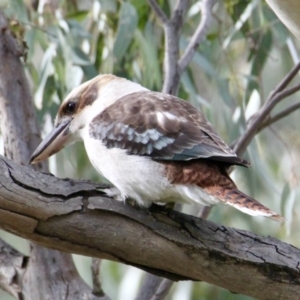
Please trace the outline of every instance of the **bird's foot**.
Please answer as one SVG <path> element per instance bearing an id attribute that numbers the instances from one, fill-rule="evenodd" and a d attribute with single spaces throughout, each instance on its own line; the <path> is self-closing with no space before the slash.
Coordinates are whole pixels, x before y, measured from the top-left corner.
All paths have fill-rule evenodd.
<path id="1" fill-rule="evenodd" d="M 147 207 L 146 206 L 142 206 L 138 204 L 138 202 L 131 198 L 126 198 L 124 202 L 125 204 L 129 205 L 138 211 L 140 211 L 148 215 L 149 215 L 149 211 Z"/>
<path id="2" fill-rule="evenodd" d="M 169 212 L 173 210 L 174 210 L 175 204 L 174 202 L 168 202 L 170 203 L 162 204 L 152 203 L 150 207 L 149 206 L 149 211 L 152 212 Z"/>

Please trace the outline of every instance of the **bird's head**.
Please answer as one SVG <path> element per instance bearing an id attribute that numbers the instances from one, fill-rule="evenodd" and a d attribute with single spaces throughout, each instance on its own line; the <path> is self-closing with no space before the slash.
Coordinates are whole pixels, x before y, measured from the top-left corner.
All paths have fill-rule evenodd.
<path id="1" fill-rule="evenodd" d="M 147 90 L 147 89 L 138 84 L 125 79 L 117 77 L 113 75 L 106 74 L 104 75 L 100 75 L 87 82 L 82 84 L 71 92 L 65 99 L 60 106 L 56 117 L 53 130 L 47 135 L 34 152 L 30 159 L 30 163 L 37 163 L 46 159 L 59 151 L 66 146 L 82 139 L 82 133 L 91 121 L 107 107 L 112 104 L 123 96 L 138 91 Z"/>

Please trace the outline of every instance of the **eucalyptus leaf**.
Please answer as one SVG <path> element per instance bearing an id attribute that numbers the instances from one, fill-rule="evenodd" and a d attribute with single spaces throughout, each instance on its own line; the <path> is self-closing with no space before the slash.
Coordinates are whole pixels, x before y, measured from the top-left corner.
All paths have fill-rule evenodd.
<path id="1" fill-rule="evenodd" d="M 272 34 L 270 30 L 266 30 L 264 34 L 262 35 L 258 46 L 253 59 L 251 70 L 251 76 L 256 79 L 254 80 L 250 80 L 248 83 L 247 89 L 245 95 L 246 102 L 248 100 L 253 90 L 259 88 L 258 84 L 258 80 L 257 80 L 261 74 L 271 50 L 272 44 Z"/>
<path id="2" fill-rule="evenodd" d="M 71 57 L 73 64 L 83 66 L 91 65 L 93 63 L 90 60 L 89 56 L 82 51 L 79 47 L 73 47 L 71 53 Z"/>
<path id="3" fill-rule="evenodd" d="M 156 87 L 161 90 L 162 83 L 162 79 L 159 62 L 157 54 L 157 48 L 155 42 L 155 38 L 154 33 L 150 28 L 146 34 L 147 35 L 143 35 L 140 30 L 136 30 L 135 35 L 135 39 L 138 46 L 139 52 L 143 59 L 143 68 L 144 77 L 143 75 L 144 80 L 143 84 L 152 89 Z"/>
<path id="4" fill-rule="evenodd" d="M 27 11 L 25 2 L 22 0 L 9 0 L 9 4 L 7 9 L 7 13 L 9 14 L 11 18 L 15 19 L 19 22 L 21 23 L 28 22 L 28 13 Z M 1 4 L 0 7 L 1 9 Z"/>
<path id="5" fill-rule="evenodd" d="M 100 33 L 97 39 L 96 46 L 96 50 L 95 67 L 98 71 L 100 69 L 102 62 L 103 49 L 105 44 L 104 35 L 105 34 Z"/>
<path id="6" fill-rule="evenodd" d="M 276 36 L 277 41 L 277 43 L 278 41 L 280 46 L 284 46 L 286 44 L 288 36 L 288 30 L 281 22 L 272 10 L 271 10 L 266 6 L 263 7 L 263 12 L 264 16 L 268 22 L 273 34 Z"/>
<path id="7" fill-rule="evenodd" d="M 212 77 L 219 77 L 219 76 L 215 68 L 205 56 L 198 52 L 196 52 L 193 58 L 193 62 L 199 65 L 207 74 L 208 75 Z"/>
<path id="8" fill-rule="evenodd" d="M 69 14 L 64 17 L 67 19 L 73 19 L 80 22 L 81 21 L 82 21 L 86 18 L 89 13 L 89 11 L 88 10 L 84 10 L 82 11 L 77 11 Z"/>
<path id="9" fill-rule="evenodd" d="M 45 54 L 42 61 L 41 70 L 41 77 L 39 85 L 36 91 L 34 99 L 36 107 L 39 109 L 43 108 L 42 107 L 43 99 L 43 95 L 46 83 L 49 76 L 49 75 L 53 74 L 53 70 L 52 59 L 56 52 L 55 46 L 56 45 L 52 44 L 45 53 Z"/>
<path id="10" fill-rule="evenodd" d="M 233 38 L 239 30 L 241 30 L 242 27 L 245 23 L 251 17 L 252 13 L 259 3 L 259 0 L 254 0 L 249 3 L 236 21 L 233 28 L 230 32 L 226 39 L 224 41 L 222 46 L 224 50 L 225 49 L 228 47 L 231 42 Z"/>
<path id="11" fill-rule="evenodd" d="M 117 9 L 117 2 L 119 1 L 115 0 L 98 0 L 99 4 L 100 2 L 101 7 L 101 11 L 103 11 L 105 13 L 109 12 L 114 13 L 116 13 Z"/>
<path id="12" fill-rule="evenodd" d="M 138 18 L 136 10 L 132 5 L 126 2 L 122 2 L 119 17 L 117 32 L 116 36 L 113 50 L 113 54 L 117 61 L 121 60 L 125 54 L 131 42 L 134 35 L 135 30 L 137 27 Z"/>

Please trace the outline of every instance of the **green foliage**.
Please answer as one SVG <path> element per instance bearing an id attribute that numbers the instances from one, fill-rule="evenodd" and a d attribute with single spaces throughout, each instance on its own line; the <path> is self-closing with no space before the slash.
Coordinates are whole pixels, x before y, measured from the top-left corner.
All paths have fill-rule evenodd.
<path id="1" fill-rule="evenodd" d="M 36 11 L 27 1 L 10 0 L 4 3 L 4 9 L 10 20 L 18 20 L 17 32 L 27 45 L 28 49 L 27 60 L 23 62 L 26 68 L 43 133 L 49 131 L 59 104 L 74 87 L 100 73 L 112 73 L 135 80 L 153 90 L 160 90 L 163 82 L 164 35 L 161 25 L 149 7 L 146 0 L 136 0 L 120 1 L 115 0 L 75 1 L 64 1 L 56 7 L 46 3 Z M 245 129 L 246 115 L 255 113 L 254 97 L 262 105 L 268 94 L 292 66 L 291 51 L 297 52 L 294 39 L 263 0 L 226 0 L 217 4 L 214 12 L 215 20 L 211 27 L 206 40 L 201 43 L 191 63 L 182 75 L 179 95 L 204 111 L 222 137 L 229 143 L 237 139 Z M 299 205 L 295 200 L 300 195 L 299 184 L 300 170 L 292 166 L 300 161 L 299 152 L 300 143 L 299 136 L 299 112 L 296 112 L 287 119 L 272 126 L 272 130 L 266 129 L 252 142 L 245 155 L 252 163 L 251 171 L 239 168 L 232 174 L 241 189 L 259 199 L 265 204 L 278 212 L 282 211 L 289 220 L 285 231 L 271 221 L 248 217 L 228 207 L 218 206 L 213 209 L 210 219 L 216 222 L 253 231 L 257 233 L 276 236 L 299 247 L 299 240 L 293 234 L 299 225 L 296 217 L 299 213 Z M 62 177 L 83 177 L 99 181 L 99 176 L 93 169 L 88 161 L 83 147 L 77 145 L 69 148 L 51 160 L 52 171 Z M 239 295 L 235 295 L 211 285 L 200 283 L 188 286 L 179 284 L 172 293 L 184 293 L 191 296 L 184 299 L 231 299 L 238 300 L 251 298 Z M 201 18 L 197 0 L 191 0 L 180 40 L 180 52 L 184 51 Z M 116 286 L 124 282 L 127 273 L 116 263 L 107 263 L 104 268 L 111 271 L 104 274 L 107 287 L 117 297 Z M 159 0 L 158 2 L 167 16 L 170 16 L 174 1 Z M 280 106 L 281 109 L 298 100 L 294 95 L 287 103 Z"/>
<path id="2" fill-rule="evenodd" d="M 113 51 L 113 55 L 117 62 L 120 62 L 124 56 L 129 46 L 132 41 L 134 34 L 134 32 L 137 26 L 137 13 L 135 8 L 130 4 L 126 2 L 121 3 L 121 7 L 118 18 L 118 24 L 117 31 L 115 39 Z"/>

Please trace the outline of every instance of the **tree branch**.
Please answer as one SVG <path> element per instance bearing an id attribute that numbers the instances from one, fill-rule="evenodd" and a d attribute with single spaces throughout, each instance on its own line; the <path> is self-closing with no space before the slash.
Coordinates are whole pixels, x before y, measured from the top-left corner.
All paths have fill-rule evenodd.
<path id="1" fill-rule="evenodd" d="M 156 0 L 147 0 L 152 9 L 155 13 L 161 22 L 162 24 L 166 24 L 168 22 L 168 18 L 164 12 L 163 11 L 158 4 Z"/>
<path id="2" fill-rule="evenodd" d="M 176 4 L 171 18 L 163 25 L 165 37 L 165 43 L 164 66 L 164 82 L 162 92 L 164 93 L 176 95 L 179 85 L 180 79 L 180 75 L 178 66 L 179 48 L 180 33 L 182 28 L 184 15 L 186 11 L 188 3 L 188 0 L 178 0 Z"/>
<path id="3" fill-rule="evenodd" d="M 0 284 L 1 288 L 18 299 L 20 299 L 22 291 L 22 286 L 21 284 L 23 275 L 26 269 L 26 266 L 28 261 L 28 257 L 13 248 L 8 244 L 2 240 L 0 240 Z"/>
<path id="4" fill-rule="evenodd" d="M 179 53 L 179 44 L 181 28 L 182 28 L 184 15 L 187 9 L 188 1 L 186 0 L 177 0 L 170 19 L 163 12 L 155 0 L 149 0 L 147 1 L 162 23 L 164 31 L 165 42 L 164 63 L 163 61 L 164 69 L 164 80 L 162 92 L 170 94 L 177 95 L 181 75 L 179 71 L 178 61 Z M 138 293 L 137 299 L 149 299 L 157 295 L 157 288 L 159 288 L 163 280 L 162 278 L 158 278 L 150 274 L 146 274 L 144 278 L 143 284 Z M 169 281 L 169 289 L 173 283 Z M 164 293 L 167 293 L 167 289 L 165 289 Z"/>
<path id="5" fill-rule="evenodd" d="M 288 85 L 294 78 L 298 73 L 300 69 L 300 62 L 298 62 L 291 70 L 281 81 L 274 89 L 270 94 L 267 101 L 272 98 L 278 93 L 284 90 Z"/>
<path id="6" fill-rule="evenodd" d="M 292 113 L 298 109 L 300 109 L 300 102 L 292 105 L 283 110 L 279 113 L 267 119 L 258 130 L 259 131 L 260 131 L 274 123 L 283 118 L 287 116 Z"/>
<path id="7" fill-rule="evenodd" d="M 92 261 L 91 268 L 92 274 L 93 290 L 93 294 L 97 295 L 98 296 L 103 296 L 104 294 L 101 283 L 100 278 L 100 269 L 101 259 L 95 258 L 93 256 Z"/>
<path id="8" fill-rule="evenodd" d="M 199 45 L 206 35 L 212 20 L 212 7 L 216 4 L 218 0 L 203 0 L 201 4 L 202 4 L 201 11 L 202 12 L 201 21 L 198 26 L 188 45 L 178 63 L 180 72 L 182 75 L 182 73 L 186 68 L 192 59 Z"/>
<path id="9" fill-rule="evenodd" d="M 188 6 L 188 0 L 178 0 L 175 6 L 170 19 L 168 19 L 155 0 L 149 0 L 147 1 L 162 23 L 165 35 L 164 75 L 164 82 L 162 92 L 170 94 L 177 95 L 180 82 L 180 77 L 191 60 L 201 40 L 205 36 L 211 20 L 211 10 L 216 1 L 217 0 L 204 0 L 202 7 L 202 16 L 201 21 L 186 50 L 181 60 L 179 60 L 179 48 L 180 34 L 183 24 L 183 18 Z M 137 299 L 149 299 L 148 295 L 154 295 L 151 297 L 158 299 L 166 294 L 172 285 L 172 281 L 167 282 L 150 274 L 147 274 L 144 279 L 144 283 L 140 290 Z"/>
<path id="10" fill-rule="evenodd" d="M 172 286 L 174 282 L 172 280 L 154 275 L 149 273 L 146 273 L 141 287 L 135 300 L 161 300 L 165 299 L 165 298 Z"/>
<path id="11" fill-rule="evenodd" d="M 173 284 L 173 281 L 172 281 L 168 279 L 164 278 L 165 279 L 162 279 L 160 283 L 153 296 L 152 296 L 150 300 L 161 300 L 165 299 L 165 298 Z"/>
<path id="12" fill-rule="evenodd" d="M 212 16 L 211 9 L 218 0 L 204 0 L 202 3 L 202 17 L 198 27 L 191 39 L 191 40 L 182 57 L 179 60 L 179 47 L 180 33 L 182 28 L 184 15 L 187 9 L 188 1 L 186 0 L 178 0 L 174 8 L 172 15 L 170 19 L 166 16 L 155 0 L 148 0 L 149 4 L 162 23 L 165 35 L 165 44 L 164 67 L 164 82 L 162 92 L 165 93 L 176 95 L 179 87 L 180 77 L 192 59 L 201 41 L 205 36 L 211 22 Z"/>
<path id="13" fill-rule="evenodd" d="M 135 266 L 152 273 L 174 280 L 188 279 L 212 283 L 232 291 L 263 299 L 296 299 L 300 297 L 300 279 L 299 264 L 300 250 L 271 237 L 261 237 L 249 232 L 234 229 L 219 225 L 174 211 L 164 212 L 154 209 L 149 213 L 139 211 L 132 207 L 103 196 L 102 192 L 95 190 L 101 186 L 85 181 L 77 181 L 66 179 L 59 179 L 51 175 L 39 173 L 27 167 L 17 165 L 5 158 L 0 159 L 0 219 L 2 228 L 44 246 L 64 251 L 117 261 Z"/>
<path id="14" fill-rule="evenodd" d="M 40 141 L 40 134 L 30 92 L 29 86 L 25 75 L 24 68 L 20 60 L 23 53 L 18 41 L 11 33 L 6 18 L 0 10 L 0 97 L 0 119 L 1 131 L 4 142 L 4 149 L 5 155 L 21 164 L 26 165 L 32 152 Z M 39 164 L 36 166 L 41 172 L 46 170 L 46 164 Z"/>
<path id="15" fill-rule="evenodd" d="M 287 86 L 298 73 L 300 69 L 300 62 L 293 67 L 293 68 L 276 87 L 270 94 L 264 104 L 258 112 L 250 118 L 246 131 L 241 136 L 236 142 L 232 144 L 232 146 L 237 155 L 242 155 L 245 151 L 248 145 L 249 145 L 253 138 L 263 125 L 266 119 L 274 107 L 281 101 L 290 95 L 291 95 L 300 90 L 300 84 L 295 85 L 295 86 L 290 88 L 286 88 Z"/>

